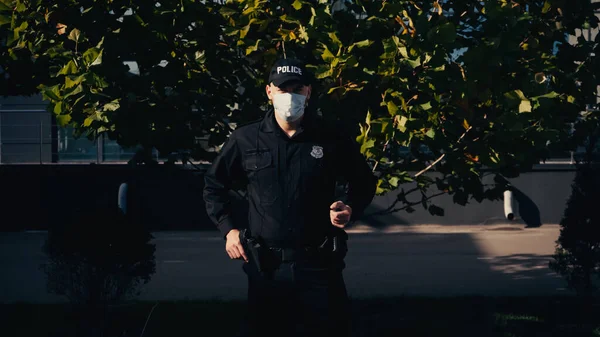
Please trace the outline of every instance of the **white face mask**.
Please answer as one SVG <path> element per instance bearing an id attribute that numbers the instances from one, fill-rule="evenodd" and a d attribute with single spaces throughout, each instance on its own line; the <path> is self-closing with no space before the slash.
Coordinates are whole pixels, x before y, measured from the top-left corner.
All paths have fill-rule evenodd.
<path id="1" fill-rule="evenodd" d="M 280 93 L 278 94 L 274 94 L 272 99 L 275 112 L 281 118 L 287 122 L 294 122 L 304 115 L 304 111 L 306 99 L 306 96 L 300 94 L 290 93 Z"/>

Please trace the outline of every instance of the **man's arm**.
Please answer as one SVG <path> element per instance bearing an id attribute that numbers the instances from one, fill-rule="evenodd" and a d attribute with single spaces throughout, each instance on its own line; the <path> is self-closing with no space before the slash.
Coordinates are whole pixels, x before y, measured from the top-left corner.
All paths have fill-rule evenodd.
<path id="1" fill-rule="evenodd" d="M 341 149 L 346 149 L 338 154 L 340 157 L 338 161 L 341 165 L 340 171 L 348 184 L 344 203 L 352 208 L 350 221 L 354 221 L 361 217 L 365 209 L 372 201 L 375 195 L 378 180 L 373 173 L 365 158 L 361 153 L 357 143 L 346 137 L 341 145 Z"/>
<path id="2" fill-rule="evenodd" d="M 241 176 L 240 152 L 236 143 L 236 136 L 234 132 L 225 143 L 221 151 L 214 161 L 210 168 L 206 172 L 204 176 L 205 186 L 203 192 L 206 210 L 209 217 L 217 227 L 224 237 L 235 227 L 232 216 L 232 203 L 229 194 L 231 187 L 232 181 L 239 179 Z"/>

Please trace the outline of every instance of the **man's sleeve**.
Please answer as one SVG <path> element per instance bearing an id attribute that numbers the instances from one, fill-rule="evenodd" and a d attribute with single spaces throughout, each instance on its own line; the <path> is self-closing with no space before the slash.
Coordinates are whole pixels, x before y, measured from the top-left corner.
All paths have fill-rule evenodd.
<path id="1" fill-rule="evenodd" d="M 342 166 L 340 170 L 347 183 L 346 197 L 343 201 L 352 208 L 352 214 L 351 221 L 354 221 L 361 217 L 365 209 L 372 201 L 375 195 L 378 180 L 373 173 L 364 156 L 361 154 L 357 143 L 344 136 L 339 153 L 340 158 L 338 161 Z"/>
<path id="2" fill-rule="evenodd" d="M 214 160 L 210 168 L 205 172 L 204 179 L 205 184 L 203 194 L 206 210 L 209 217 L 225 237 L 230 230 L 235 228 L 232 215 L 232 203 L 229 194 L 233 181 L 239 179 L 241 175 L 240 152 L 236 143 L 235 133 L 233 133 L 226 142 L 218 156 Z"/>

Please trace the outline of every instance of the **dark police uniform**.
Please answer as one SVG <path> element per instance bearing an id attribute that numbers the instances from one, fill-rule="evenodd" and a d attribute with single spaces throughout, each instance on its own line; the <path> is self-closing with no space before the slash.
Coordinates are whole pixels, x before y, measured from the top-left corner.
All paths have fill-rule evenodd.
<path id="1" fill-rule="evenodd" d="M 208 214 L 224 236 L 236 226 L 232 219 L 232 208 L 227 192 L 235 180 L 246 183 L 249 206 L 247 229 L 250 237 L 260 239 L 263 254 L 272 254 L 257 266 L 258 257 L 253 256 L 245 249 L 250 261 L 243 266 L 248 278 L 249 321 L 252 336 L 293 336 L 296 325 L 309 336 L 347 336 L 348 313 L 347 296 L 342 274 L 344 254 L 332 254 L 332 238 L 344 237 L 345 232 L 331 224 L 329 206 L 336 201 L 336 181 L 341 180 L 347 183 L 348 188 L 342 201 L 353 208 L 351 220 L 357 219 L 374 197 L 377 181 L 354 141 L 341 134 L 336 128 L 326 125 L 312 114 L 306 113 L 300 127 L 292 137 L 288 137 L 278 125 L 271 110 L 262 120 L 240 127 L 234 131 L 205 175 L 204 197 Z"/>

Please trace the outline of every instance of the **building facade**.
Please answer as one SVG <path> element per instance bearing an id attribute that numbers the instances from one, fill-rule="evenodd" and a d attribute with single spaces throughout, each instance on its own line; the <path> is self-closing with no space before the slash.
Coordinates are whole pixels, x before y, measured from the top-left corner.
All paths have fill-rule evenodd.
<path id="1" fill-rule="evenodd" d="M 125 163 L 134 155 L 134 149 L 125 149 L 105 137 L 100 137 L 97 141 L 90 140 L 85 137 L 74 137 L 72 129 L 60 127 L 51 113 L 46 109 L 47 103 L 42 100 L 41 95 L 29 97 L 0 97 L 0 164 L 52 164 Z"/>

